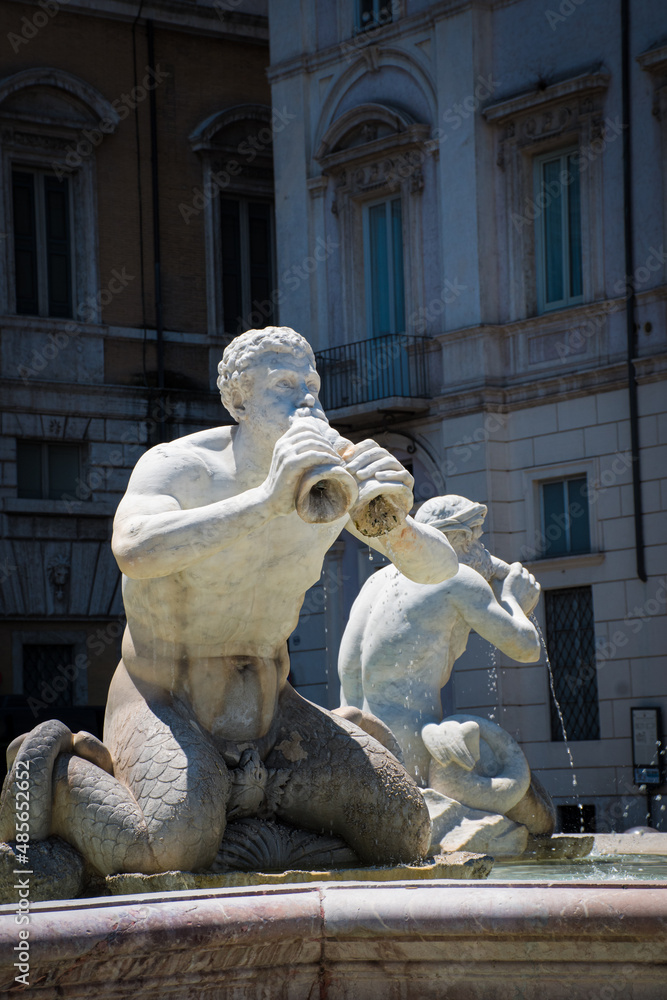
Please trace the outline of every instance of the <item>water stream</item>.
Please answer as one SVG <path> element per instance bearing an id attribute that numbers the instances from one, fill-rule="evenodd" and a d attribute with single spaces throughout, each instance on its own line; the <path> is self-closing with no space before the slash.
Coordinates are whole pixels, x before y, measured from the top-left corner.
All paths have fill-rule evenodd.
<path id="1" fill-rule="evenodd" d="M 572 774 L 573 793 L 579 810 L 580 818 L 580 832 L 585 832 L 585 828 L 583 808 L 578 796 L 578 784 L 573 757 L 567 734 L 563 715 L 560 704 L 556 695 L 553 671 L 551 666 L 546 643 L 540 626 L 534 614 L 530 614 L 530 619 L 538 634 L 544 651 L 548 673 L 551 692 L 557 711 L 562 732 L 565 746 Z"/>
<path id="2" fill-rule="evenodd" d="M 496 712 L 500 712 L 500 703 L 498 685 L 497 652 L 497 648 L 489 643 L 491 665 L 488 676 L 488 688 L 492 706 L 492 710 L 489 714 L 489 720 L 497 722 L 496 716 Z"/>

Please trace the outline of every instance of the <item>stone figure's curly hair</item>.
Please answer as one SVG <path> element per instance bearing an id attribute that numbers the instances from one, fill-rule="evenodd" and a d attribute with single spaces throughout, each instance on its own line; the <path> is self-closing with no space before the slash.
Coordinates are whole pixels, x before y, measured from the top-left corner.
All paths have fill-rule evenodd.
<path id="1" fill-rule="evenodd" d="M 244 399 L 248 393 L 253 374 L 248 370 L 263 353 L 288 353 L 299 358 L 306 358 L 315 368 L 315 358 L 311 346 L 305 338 L 289 327 L 267 327 L 261 330 L 250 330 L 238 336 L 226 347 L 218 367 L 219 374 L 217 382 L 223 405 L 234 416 L 233 395 L 238 391 Z"/>

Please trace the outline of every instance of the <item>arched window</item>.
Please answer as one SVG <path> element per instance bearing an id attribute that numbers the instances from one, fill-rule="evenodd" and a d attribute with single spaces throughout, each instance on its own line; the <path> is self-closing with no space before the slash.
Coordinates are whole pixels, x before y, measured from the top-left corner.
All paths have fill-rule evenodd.
<path id="1" fill-rule="evenodd" d="M 89 300 L 95 301 L 97 267 L 94 169 L 95 149 L 116 129 L 120 117 L 110 103 L 87 83 L 64 71 L 48 68 L 24 70 L 0 82 L 0 184 L 0 229 L 9 235 L 0 248 L 4 266 L 0 267 L 0 313 L 55 319 L 76 318 L 85 304 L 87 321 L 98 321 L 90 312 Z"/>
<path id="2" fill-rule="evenodd" d="M 275 239 L 274 232 L 272 143 L 274 131 L 283 125 L 270 108 L 259 105 L 242 105 L 216 114 L 205 121 L 190 136 L 193 150 L 201 156 L 203 165 L 203 204 L 205 216 L 209 333 L 231 337 L 251 327 L 261 328 L 276 323 L 278 298 L 275 288 Z"/>
<path id="3" fill-rule="evenodd" d="M 430 135 L 430 126 L 416 122 L 404 111 L 380 104 L 364 104 L 345 112 L 330 125 L 323 137 L 315 157 L 322 172 L 334 189 L 332 210 L 337 217 L 346 254 L 342 277 L 350 310 L 346 325 L 356 339 L 373 338 L 404 333 L 412 302 L 416 297 L 410 285 L 419 271 L 421 214 L 417 197 L 423 188 L 423 166 L 428 154 L 426 144 Z"/>

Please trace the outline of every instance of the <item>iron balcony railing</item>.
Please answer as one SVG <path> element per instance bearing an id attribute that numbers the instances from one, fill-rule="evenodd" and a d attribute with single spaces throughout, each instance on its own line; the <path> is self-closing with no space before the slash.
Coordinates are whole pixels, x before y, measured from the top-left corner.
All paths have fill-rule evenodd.
<path id="1" fill-rule="evenodd" d="M 330 348 L 316 353 L 317 368 L 322 381 L 320 396 L 325 410 L 333 410 L 396 397 L 428 399 L 427 338 L 402 334 L 391 334 Z"/>

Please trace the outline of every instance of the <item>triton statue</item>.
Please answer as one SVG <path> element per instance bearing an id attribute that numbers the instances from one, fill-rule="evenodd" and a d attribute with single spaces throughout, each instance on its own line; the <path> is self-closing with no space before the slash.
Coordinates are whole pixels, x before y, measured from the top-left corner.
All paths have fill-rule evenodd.
<path id="1" fill-rule="evenodd" d="M 127 621 L 120 661 L 109 691 L 103 744 L 87 734 L 72 734 L 60 722 L 45 723 L 13 743 L 8 752 L 11 764 L 0 810 L 0 840 L 14 839 L 16 768 L 31 775 L 30 835 L 37 840 L 56 834 L 73 845 L 99 874 L 205 869 L 214 862 L 228 819 L 258 816 L 342 839 L 366 863 L 423 858 L 430 844 L 430 819 L 419 789 L 391 753 L 364 731 L 301 698 L 288 683 L 287 638 L 296 626 L 305 591 L 319 579 L 325 554 L 344 527 L 389 557 L 406 578 L 434 585 L 456 574 L 458 559 L 443 532 L 410 519 L 412 477 L 388 452 L 369 439 L 354 446 L 330 428 L 318 399 L 319 380 L 312 351 L 305 338 L 284 327 L 241 334 L 225 349 L 218 382 L 224 404 L 238 424 L 205 430 L 153 448 L 138 461 L 116 515 L 112 545 L 121 570 Z"/>

